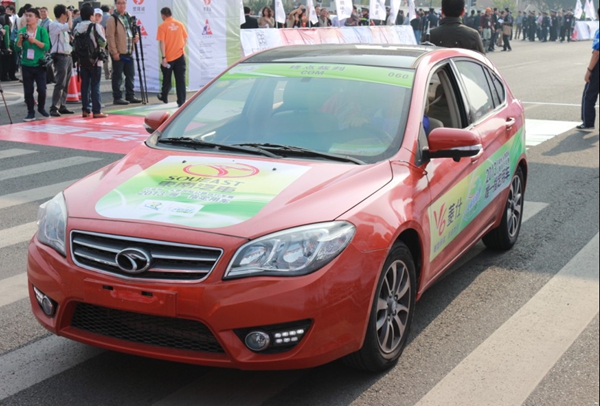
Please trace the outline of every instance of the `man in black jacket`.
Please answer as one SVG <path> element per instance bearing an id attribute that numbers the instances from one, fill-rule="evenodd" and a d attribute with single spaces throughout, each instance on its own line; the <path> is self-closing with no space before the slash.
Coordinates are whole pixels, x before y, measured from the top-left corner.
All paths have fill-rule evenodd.
<path id="1" fill-rule="evenodd" d="M 431 29 L 430 36 L 430 42 L 436 46 L 447 47 L 455 47 L 468 49 L 477 51 L 483 54 L 485 53 L 479 32 L 461 23 L 461 17 L 464 12 L 465 4 L 465 0 L 442 0 L 442 18 L 438 27 Z"/>
<path id="2" fill-rule="evenodd" d="M 258 29 L 259 27 L 257 19 L 253 17 L 250 15 L 251 11 L 250 7 L 244 6 L 245 19 L 245 23 L 241 24 L 240 27 L 242 29 Z"/>

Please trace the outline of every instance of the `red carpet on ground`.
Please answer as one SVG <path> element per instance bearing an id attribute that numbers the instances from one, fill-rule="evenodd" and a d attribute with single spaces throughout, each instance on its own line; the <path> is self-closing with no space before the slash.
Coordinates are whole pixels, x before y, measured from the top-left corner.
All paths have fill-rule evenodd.
<path id="1" fill-rule="evenodd" d="M 91 151 L 126 154 L 150 136 L 143 127 L 144 117 L 111 115 L 107 118 L 101 119 L 83 118 L 78 114 L 77 116 L 65 116 L 57 118 L 38 120 L 31 122 L 0 126 L 0 140 L 19 142 Z"/>

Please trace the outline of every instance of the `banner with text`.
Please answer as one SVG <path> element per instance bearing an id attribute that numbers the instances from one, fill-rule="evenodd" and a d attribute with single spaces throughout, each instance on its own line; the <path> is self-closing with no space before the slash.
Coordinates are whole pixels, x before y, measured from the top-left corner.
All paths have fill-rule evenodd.
<path id="1" fill-rule="evenodd" d="M 410 45 L 417 45 L 412 26 L 403 26 L 371 26 L 328 28 L 290 29 L 261 29 L 241 30 L 240 34 L 243 54 L 245 56 L 267 49 L 279 46 L 289 45 L 312 44 L 343 43 L 360 43 Z"/>

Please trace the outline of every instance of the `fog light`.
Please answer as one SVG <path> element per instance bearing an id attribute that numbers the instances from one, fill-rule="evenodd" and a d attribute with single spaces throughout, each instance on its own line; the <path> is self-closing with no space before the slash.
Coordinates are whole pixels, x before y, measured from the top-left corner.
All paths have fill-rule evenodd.
<path id="1" fill-rule="evenodd" d="M 34 286 L 33 288 L 35 295 L 37 301 L 44 313 L 49 317 L 53 317 L 56 309 L 55 302 L 53 301 L 46 295 Z"/>
<path id="2" fill-rule="evenodd" d="M 270 338 L 268 334 L 264 332 L 260 331 L 252 331 L 246 335 L 245 339 L 245 343 L 248 348 L 253 351 L 263 351 L 268 347 L 270 342 Z"/>

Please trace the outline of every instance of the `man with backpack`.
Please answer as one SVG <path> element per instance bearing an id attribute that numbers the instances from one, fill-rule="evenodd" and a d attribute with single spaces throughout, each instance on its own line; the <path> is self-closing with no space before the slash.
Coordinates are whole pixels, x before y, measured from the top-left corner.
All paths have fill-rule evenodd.
<path id="1" fill-rule="evenodd" d="M 82 109 L 82 117 L 104 118 L 109 115 L 101 112 L 101 107 L 100 84 L 102 74 L 103 52 L 101 51 L 106 45 L 106 39 L 102 34 L 103 30 L 101 25 L 91 21 L 94 11 L 93 7 L 88 4 L 84 4 L 80 11 L 81 21 L 75 29 L 74 38 L 74 54 L 77 61 L 81 79 Z M 90 90 L 91 92 L 92 111 L 90 113 Z"/>
<path id="2" fill-rule="evenodd" d="M 51 22 L 49 27 L 51 44 L 51 53 L 53 61 L 55 79 L 56 83 L 53 91 L 52 102 L 50 109 L 50 115 L 57 118 L 63 114 L 74 114 L 65 105 L 68 92 L 68 86 L 71 80 L 72 68 L 73 63 L 71 58 L 72 48 L 70 44 L 70 32 L 72 29 L 72 13 L 64 5 L 60 4 L 54 7 L 55 21 Z"/>
<path id="3" fill-rule="evenodd" d="M 134 88 L 134 79 L 135 71 L 133 57 L 134 48 L 139 40 L 137 33 L 137 27 L 132 24 L 134 21 L 126 11 L 127 0 L 115 0 L 116 9 L 112 17 L 107 20 L 106 25 L 106 36 L 108 43 L 108 48 L 112 63 L 112 83 L 113 103 L 117 105 L 127 105 L 131 103 L 140 103 L 143 102 L 135 97 Z M 121 84 L 125 75 L 125 101 L 122 96 Z"/>

